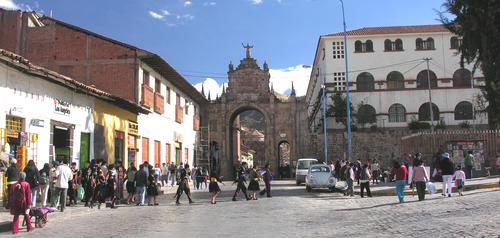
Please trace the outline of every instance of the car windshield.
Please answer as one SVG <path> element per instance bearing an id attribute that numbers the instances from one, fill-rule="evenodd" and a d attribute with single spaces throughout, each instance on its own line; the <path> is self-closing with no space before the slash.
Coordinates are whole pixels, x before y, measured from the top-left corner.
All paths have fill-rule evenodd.
<path id="1" fill-rule="evenodd" d="M 298 164 L 297 169 L 309 169 L 311 165 L 315 164 L 318 162 L 315 160 L 302 160 L 304 161 L 299 161 Z"/>
<path id="2" fill-rule="evenodd" d="M 315 167 L 317 166 L 313 167 L 312 166 L 311 171 L 312 173 L 319 172 L 330 172 L 330 168 L 322 166 L 321 167 L 319 166 Z"/>

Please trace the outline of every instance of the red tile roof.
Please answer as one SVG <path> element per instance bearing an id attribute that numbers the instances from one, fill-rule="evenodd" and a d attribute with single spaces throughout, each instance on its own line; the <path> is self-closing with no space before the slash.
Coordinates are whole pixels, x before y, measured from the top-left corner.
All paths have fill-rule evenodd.
<path id="1" fill-rule="evenodd" d="M 398 34 L 421 33 L 444 32 L 449 32 L 441 23 L 436 25 L 427 25 L 405 26 L 400 26 L 378 27 L 366 27 L 358 29 L 347 31 L 347 35 L 352 36 L 370 35 L 393 34 Z M 324 36 L 343 36 L 345 32 L 337 32 L 335 33 L 328 34 Z"/>

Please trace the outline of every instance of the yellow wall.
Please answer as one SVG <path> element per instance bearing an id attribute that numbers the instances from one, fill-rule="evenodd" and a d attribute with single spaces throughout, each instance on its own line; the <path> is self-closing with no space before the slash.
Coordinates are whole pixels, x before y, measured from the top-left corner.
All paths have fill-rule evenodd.
<path id="1" fill-rule="evenodd" d="M 114 147 L 115 131 L 119 131 L 124 133 L 124 145 L 122 149 L 124 151 L 123 156 L 123 163 L 125 167 L 127 167 L 128 161 L 128 121 L 137 122 L 137 114 L 135 114 L 119 107 L 96 98 L 94 109 L 94 119 L 95 123 L 104 126 L 104 134 L 108 158 L 107 159 L 108 163 L 114 163 L 114 153 L 115 149 Z"/>

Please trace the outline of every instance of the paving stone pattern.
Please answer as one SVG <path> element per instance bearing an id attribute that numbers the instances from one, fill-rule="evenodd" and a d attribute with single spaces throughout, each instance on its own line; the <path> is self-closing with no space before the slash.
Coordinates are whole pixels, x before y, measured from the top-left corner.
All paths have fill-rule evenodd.
<path id="1" fill-rule="evenodd" d="M 256 201 L 231 201 L 233 185 L 220 186 L 224 190 L 215 206 L 208 203 L 208 192 L 193 192 L 196 204 L 188 205 L 187 198 L 181 199 L 182 206 L 175 206 L 172 196 L 173 189 L 169 189 L 167 195 L 163 195 L 160 200 L 160 206 L 152 207 L 121 206 L 117 209 L 105 209 L 69 208 L 66 214 L 52 218 L 45 228 L 37 229 L 31 233 L 21 232 L 19 237 L 202 237 L 496 237 L 500 236 L 500 188 L 484 189 L 467 192 L 465 197 L 454 196 L 450 198 L 444 198 L 439 195 L 427 196 L 427 200 L 418 202 L 416 197 L 407 196 L 405 204 L 397 204 L 397 197 L 389 196 L 368 198 L 352 197 L 345 197 L 341 194 L 322 191 L 305 192 L 305 188 L 294 186 L 293 181 L 281 182 L 274 182 L 272 198 L 263 197 Z M 1 237 L 10 233 L 0 233 Z"/>

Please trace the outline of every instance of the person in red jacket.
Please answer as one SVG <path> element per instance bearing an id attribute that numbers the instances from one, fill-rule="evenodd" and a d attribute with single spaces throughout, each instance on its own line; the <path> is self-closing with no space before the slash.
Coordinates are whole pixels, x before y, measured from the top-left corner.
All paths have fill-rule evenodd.
<path id="1" fill-rule="evenodd" d="M 396 160 L 393 164 L 393 172 L 391 177 L 395 177 L 395 189 L 400 203 L 404 203 L 404 190 L 407 183 L 408 175 L 408 171 L 405 165 L 404 165 L 397 161 Z"/>
<path id="2" fill-rule="evenodd" d="M 33 230 L 29 214 L 29 211 L 31 207 L 32 201 L 31 202 L 32 196 L 31 198 L 30 184 L 26 180 L 26 173 L 22 172 L 21 171 L 19 181 L 15 184 L 11 185 L 10 190 L 11 190 L 9 199 L 10 203 L 10 211 L 11 215 L 14 215 L 12 226 L 12 233 L 16 235 L 19 231 L 19 216 L 24 214 L 24 219 L 27 224 L 27 230 L 28 232 Z"/>

